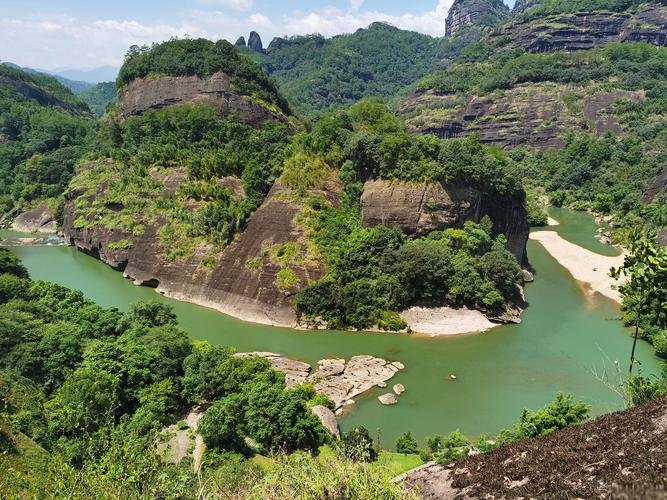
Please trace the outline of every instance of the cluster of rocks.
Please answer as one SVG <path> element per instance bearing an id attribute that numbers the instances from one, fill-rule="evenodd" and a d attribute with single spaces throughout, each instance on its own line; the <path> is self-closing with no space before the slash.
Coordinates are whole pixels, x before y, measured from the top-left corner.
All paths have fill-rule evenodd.
<path id="1" fill-rule="evenodd" d="M 387 387 L 387 381 L 405 366 L 399 362 L 389 362 L 383 359 L 367 355 L 354 356 L 349 361 L 339 358 L 319 360 L 317 368 L 314 372 L 309 364 L 288 358 L 276 353 L 266 352 L 253 352 L 251 353 L 240 353 L 236 356 L 248 356 L 252 355 L 265 357 L 270 361 L 272 368 L 285 373 L 287 388 L 306 382 L 313 384 L 316 390 L 324 394 L 332 400 L 335 406 L 336 415 L 340 415 L 346 407 L 353 405 L 355 397 L 375 387 Z M 398 383 L 394 388 L 395 395 L 400 394 L 406 389 Z"/>
<path id="2" fill-rule="evenodd" d="M 405 387 L 401 384 L 395 384 L 393 387 L 393 392 L 387 393 L 382 395 L 378 397 L 379 402 L 384 405 L 393 405 L 398 403 L 397 395 L 398 397 L 405 391 Z"/>

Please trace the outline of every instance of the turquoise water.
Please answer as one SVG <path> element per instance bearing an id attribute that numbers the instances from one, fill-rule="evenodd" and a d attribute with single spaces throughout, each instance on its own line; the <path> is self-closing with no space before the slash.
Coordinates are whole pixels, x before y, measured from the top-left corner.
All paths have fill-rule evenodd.
<path id="1" fill-rule="evenodd" d="M 621 408 L 622 399 L 597 378 L 606 369 L 611 369 L 615 360 L 626 366 L 631 344 L 629 333 L 617 318 L 619 310 L 616 304 L 600 296 L 586 296 L 576 282 L 538 243 L 530 241 L 528 247 L 529 259 L 536 272 L 536 281 L 525 288 L 529 306 L 523 315 L 523 324 L 502 326 L 486 333 L 443 338 L 425 338 L 406 335 L 350 332 L 306 332 L 246 323 L 209 309 L 163 297 L 152 289 L 136 286 L 106 265 L 70 247 L 19 247 L 14 249 L 28 268 L 33 278 L 51 280 L 81 291 L 101 305 L 124 309 L 137 300 L 159 300 L 173 305 L 181 324 L 193 338 L 236 347 L 240 351 L 274 351 L 312 363 L 326 357 L 349 357 L 363 353 L 403 362 L 407 368 L 392 379 L 389 385 L 400 382 L 407 388 L 396 406 L 381 406 L 375 398 L 389 389 L 374 389 L 359 399 L 355 409 L 340 421 L 343 430 L 355 425 L 365 425 L 375 437 L 379 434 L 383 448 L 392 448 L 399 434 L 410 431 L 419 438 L 458 429 L 467 434 L 493 433 L 515 422 L 523 407 L 537 408 L 552 400 L 557 391 L 569 392 L 593 405 L 596 414 Z M 559 231 L 565 238 L 591 248 L 600 243 L 591 236 L 596 226 L 591 216 L 565 211 L 551 216 L 560 220 L 562 225 L 547 229 Z M 642 341 L 637 348 L 645 373 L 657 373 L 659 368 L 650 346 Z M 458 380 L 450 381 L 449 374 L 455 374 Z"/>

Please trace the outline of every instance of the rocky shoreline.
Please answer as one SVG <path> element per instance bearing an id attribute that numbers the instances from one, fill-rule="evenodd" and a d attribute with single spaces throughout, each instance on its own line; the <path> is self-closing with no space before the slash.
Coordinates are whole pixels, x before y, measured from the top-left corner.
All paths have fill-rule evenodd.
<path id="1" fill-rule="evenodd" d="M 361 355 L 352 357 L 349 361 L 341 358 L 325 359 L 319 360 L 316 371 L 307 363 L 289 358 L 277 353 L 267 352 L 251 352 L 247 353 L 237 353 L 236 356 L 259 356 L 267 358 L 270 362 L 273 369 L 285 373 L 286 387 L 290 388 L 303 383 L 311 383 L 317 391 L 323 393 L 333 401 L 335 408 L 335 414 L 339 416 L 343 414 L 345 410 L 355 404 L 355 398 L 375 387 L 387 387 L 387 383 L 396 373 L 405 368 L 403 364 L 397 361 L 392 362 L 369 355 Z M 402 392 L 406 389 L 401 385 L 398 391 Z"/>

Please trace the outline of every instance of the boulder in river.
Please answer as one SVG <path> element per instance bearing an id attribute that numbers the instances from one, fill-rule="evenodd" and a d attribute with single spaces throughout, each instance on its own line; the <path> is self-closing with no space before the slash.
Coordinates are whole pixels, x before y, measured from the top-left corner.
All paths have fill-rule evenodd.
<path id="1" fill-rule="evenodd" d="M 378 398 L 381 404 L 386 405 L 393 405 L 398 403 L 398 401 L 395 394 L 391 393 L 387 393 L 380 396 Z"/>
<path id="2" fill-rule="evenodd" d="M 404 391 L 405 393 L 405 387 L 401 384 L 396 384 L 393 386 L 393 390 L 396 395 L 401 395 Z"/>
<path id="3" fill-rule="evenodd" d="M 11 227 L 15 231 L 27 233 L 55 233 L 57 229 L 57 224 L 53 213 L 46 202 L 38 207 L 22 213 L 16 217 Z"/>

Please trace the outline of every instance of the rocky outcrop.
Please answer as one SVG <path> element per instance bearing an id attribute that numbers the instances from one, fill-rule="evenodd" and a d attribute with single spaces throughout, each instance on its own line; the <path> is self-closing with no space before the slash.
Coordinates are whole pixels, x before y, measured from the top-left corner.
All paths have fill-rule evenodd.
<path id="1" fill-rule="evenodd" d="M 254 352 L 252 353 L 240 353 L 236 356 L 248 356 L 252 355 L 266 357 L 270 362 L 273 369 L 284 372 L 286 376 L 286 387 L 290 388 L 303 383 L 312 383 L 317 391 L 324 394 L 333 401 L 337 415 L 341 414 L 344 408 L 353 405 L 355 397 L 377 386 L 386 386 L 386 381 L 390 379 L 399 371 L 405 368 L 401 362 L 389 362 L 383 359 L 366 355 L 354 356 L 347 362 L 343 359 L 323 359 L 318 362 L 318 369 L 311 373 L 311 368 L 308 364 L 288 358 L 276 353 L 264 352 Z"/>
<path id="2" fill-rule="evenodd" d="M 279 326 L 295 326 L 296 319 L 292 302 L 294 293 L 307 283 L 321 279 L 325 271 L 324 265 L 317 259 L 304 258 L 288 264 L 297 280 L 285 286 L 277 276 L 285 266 L 274 259 L 270 250 L 286 243 L 293 243 L 305 254 L 305 230 L 294 221 L 304 208 L 286 198 L 290 191 L 278 183 L 272 189 L 264 202 L 250 218 L 243 233 L 218 254 L 214 254 L 213 266 L 202 266 L 203 259 L 212 252 L 210 246 L 198 246 L 193 255 L 185 259 L 170 261 L 166 259 L 160 237 L 160 230 L 166 221 L 162 214 L 151 221 L 144 221 L 145 230 L 141 236 L 134 236 L 129 232 L 118 228 L 111 230 L 101 225 L 82 225 L 74 223 L 78 216 L 74 203 L 77 193 L 71 193 L 71 200 L 66 204 L 63 228 L 66 242 L 124 272 L 125 276 L 140 284 L 155 286 L 159 292 L 171 297 L 210 307 L 244 320 Z M 179 186 L 183 172 L 173 168 L 164 180 L 166 195 Z M 119 248 L 113 244 L 123 240 L 132 242 L 131 248 Z M 330 192 L 322 192 L 324 196 L 335 201 L 338 196 Z M 113 206 L 109 210 L 119 210 L 123 207 Z"/>
<path id="3" fill-rule="evenodd" d="M 625 13 L 587 12 L 561 15 L 535 19 L 522 17 L 511 23 L 507 24 L 491 33 L 489 38 L 491 42 L 500 37 L 509 37 L 512 41 L 504 47 L 513 48 L 519 47 L 533 53 L 550 52 L 561 50 L 573 51 L 590 49 L 597 46 L 603 46 L 611 42 L 642 41 L 660 46 L 667 46 L 667 7 L 655 5 L 643 6 L 636 14 Z"/>
<path id="4" fill-rule="evenodd" d="M 458 104 L 457 97 L 432 91 L 415 92 L 402 101 L 400 113 L 408 117 L 408 124 L 413 131 L 419 133 L 431 133 L 442 138 L 464 137 L 473 134 L 478 134 L 482 142 L 509 148 L 527 145 L 535 149 L 559 148 L 564 145 L 567 132 L 593 132 L 598 136 L 608 131 L 621 134 L 623 129 L 614 113 L 614 103 L 620 99 L 635 101 L 644 100 L 644 91 L 602 90 L 588 95 L 585 88 L 546 82 L 539 84 L 521 84 L 509 89 L 482 96 L 468 95 L 462 104 Z"/>
<path id="5" fill-rule="evenodd" d="M 333 411 L 326 407 L 321 405 L 317 405 L 312 407 L 311 411 L 316 415 L 322 424 L 332 435 L 338 439 L 341 437 L 336 417 Z"/>
<path id="6" fill-rule="evenodd" d="M 147 109 L 158 109 L 181 104 L 194 104 L 201 103 L 218 109 L 223 116 L 234 114 L 242 122 L 258 127 L 268 120 L 286 122 L 286 117 L 273 112 L 266 107 L 246 96 L 241 95 L 232 89 L 230 77 L 224 73 L 219 72 L 207 77 L 191 76 L 163 76 L 155 78 L 142 78 L 134 80 L 120 90 L 119 95 L 119 103 L 123 116 L 142 115 Z"/>
<path id="7" fill-rule="evenodd" d="M 387 393 L 382 395 L 381 395 L 377 398 L 380 403 L 386 406 L 389 405 L 394 405 L 398 403 L 398 400 L 395 394 L 391 393 Z"/>
<path id="8" fill-rule="evenodd" d="M 248 48 L 258 53 L 263 53 L 264 49 L 260 35 L 256 31 L 251 31 L 248 41 Z"/>
<path id="9" fill-rule="evenodd" d="M 523 200 L 503 198 L 486 194 L 472 187 L 466 186 L 443 186 L 438 183 L 420 183 L 392 182 L 381 180 L 373 180 L 365 183 L 361 200 L 363 225 L 370 228 L 381 224 L 390 227 L 398 226 L 408 235 L 420 236 L 433 231 L 453 227 L 462 227 L 466 221 L 480 222 L 483 217 L 488 215 L 493 222 L 493 234 L 504 234 L 508 243 L 508 248 L 520 262 L 525 262 L 525 247 L 528 237 L 529 228 Z"/>
<path id="10" fill-rule="evenodd" d="M 242 36 L 241 36 L 236 40 L 235 45 L 235 46 L 246 47 L 246 41 L 244 37 Z"/>
<path id="11" fill-rule="evenodd" d="M 516 0 L 512 12 L 515 14 L 521 13 L 533 7 L 542 1 L 540 0 Z"/>
<path id="12" fill-rule="evenodd" d="M 11 229 L 18 232 L 29 233 L 39 233 L 54 234 L 57 230 L 57 224 L 53 213 L 46 202 L 38 207 L 27 211 L 17 216 L 12 223 Z"/>
<path id="13" fill-rule="evenodd" d="M 446 36 L 451 38 L 455 36 L 467 27 L 476 27 L 483 28 L 495 26 L 509 18 L 510 10 L 501 0 L 456 0 L 450 9 L 446 21 Z"/>
<path id="14" fill-rule="evenodd" d="M 472 455 L 443 465 L 430 463 L 396 478 L 424 499 L 491 498 L 517 499 L 522 498 L 634 498 L 654 499 L 664 498 L 667 487 L 667 398 L 663 396 L 625 411 L 604 415 L 586 423 L 551 433 L 544 437 L 522 440 L 507 444 L 491 452 Z"/>
<path id="15" fill-rule="evenodd" d="M 643 199 L 644 203 L 651 203 L 657 197 L 666 191 L 667 191 L 667 165 L 662 170 L 656 177 L 649 185 L 645 191 Z"/>

